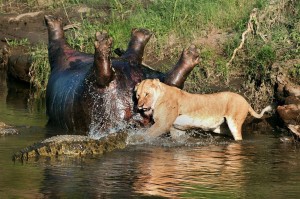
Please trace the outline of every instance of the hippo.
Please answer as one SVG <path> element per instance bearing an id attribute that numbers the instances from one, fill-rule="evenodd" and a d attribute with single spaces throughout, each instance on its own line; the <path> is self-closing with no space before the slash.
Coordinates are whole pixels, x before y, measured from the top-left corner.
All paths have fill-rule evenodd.
<path id="1" fill-rule="evenodd" d="M 192 70 L 199 62 L 199 56 L 198 49 L 193 45 L 183 50 L 178 62 L 174 65 L 170 71 L 163 73 L 155 70 L 143 64 L 143 56 L 145 47 L 152 34 L 149 30 L 141 28 L 133 28 L 127 50 L 123 52 L 117 57 L 112 57 L 112 39 L 106 31 L 96 33 L 94 45 L 95 49 L 94 54 L 83 53 L 71 48 L 67 43 L 64 34 L 62 20 L 58 17 L 47 15 L 45 21 L 48 31 L 48 54 L 51 71 L 46 91 L 46 111 L 49 119 L 48 124 L 52 126 L 58 126 L 74 134 L 97 135 L 103 135 L 112 131 L 120 129 L 127 125 L 132 125 L 137 128 L 142 127 L 146 127 L 151 124 L 152 120 L 147 116 L 143 115 L 136 107 L 137 100 L 135 99 L 134 90 L 135 85 L 144 79 L 152 79 L 156 78 L 165 83 L 182 89 L 185 81 Z"/>

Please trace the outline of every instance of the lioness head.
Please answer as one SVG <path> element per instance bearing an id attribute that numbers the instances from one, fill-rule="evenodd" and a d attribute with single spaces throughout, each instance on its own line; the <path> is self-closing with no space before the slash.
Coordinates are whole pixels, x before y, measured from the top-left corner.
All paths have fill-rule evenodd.
<path id="1" fill-rule="evenodd" d="M 157 79 L 147 79 L 145 80 L 144 80 L 140 83 L 136 85 L 135 89 L 136 93 L 136 97 L 138 100 L 138 106 L 137 104 L 138 109 L 139 109 L 143 110 L 146 115 L 151 115 L 153 111 L 155 104 L 160 94 L 161 84 L 159 80 Z"/>

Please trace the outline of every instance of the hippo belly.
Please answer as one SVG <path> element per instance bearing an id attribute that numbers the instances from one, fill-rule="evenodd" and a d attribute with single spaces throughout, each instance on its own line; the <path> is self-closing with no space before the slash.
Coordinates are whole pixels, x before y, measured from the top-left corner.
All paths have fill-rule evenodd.
<path id="1" fill-rule="evenodd" d="M 88 71 L 88 66 L 81 69 L 79 68 L 75 70 L 67 70 L 60 72 L 53 72 L 50 77 L 47 87 L 46 100 L 47 112 L 49 119 L 49 123 L 57 124 L 67 130 L 74 131 L 81 129 L 85 126 L 83 118 L 78 121 L 79 113 L 83 117 L 81 109 L 79 103 L 84 90 L 84 82 L 86 75 Z"/>

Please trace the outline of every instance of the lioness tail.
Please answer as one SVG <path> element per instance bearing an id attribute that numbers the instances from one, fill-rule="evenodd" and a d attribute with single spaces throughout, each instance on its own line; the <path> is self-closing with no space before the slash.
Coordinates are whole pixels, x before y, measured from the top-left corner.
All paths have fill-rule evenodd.
<path id="1" fill-rule="evenodd" d="M 265 112 L 268 112 L 272 110 L 272 106 L 270 105 L 266 107 L 261 111 L 261 113 L 260 114 L 256 113 L 251 106 L 249 106 L 249 110 L 248 110 L 251 115 L 256 118 L 261 118 Z"/>

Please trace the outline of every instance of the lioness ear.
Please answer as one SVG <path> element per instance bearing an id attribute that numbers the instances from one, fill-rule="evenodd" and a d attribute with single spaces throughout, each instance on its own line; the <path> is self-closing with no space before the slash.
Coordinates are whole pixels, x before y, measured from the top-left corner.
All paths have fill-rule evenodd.
<path id="1" fill-rule="evenodd" d="M 159 82 L 161 81 L 157 78 L 153 79 L 155 82 Z"/>
<path id="2" fill-rule="evenodd" d="M 160 81 L 158 83 L 158 87 L 161 91 L 162 89 L 162 85 Z"/>
<path id="3" fill-rule="evenodd" d="M 161 88 L 161 83 L 159 79 L 155 79 L 154 78 L 153 83 L 156 83 L 154 84 L 158 87 L 157 88 L 161 89 L 162 87 Z"/>
<path id="4" fill-rule="evenodd" d="M 135 86 L 134 91 L 136 92 L 138 87 L 140 84 L 141 83 L 137 83 Z"/>

